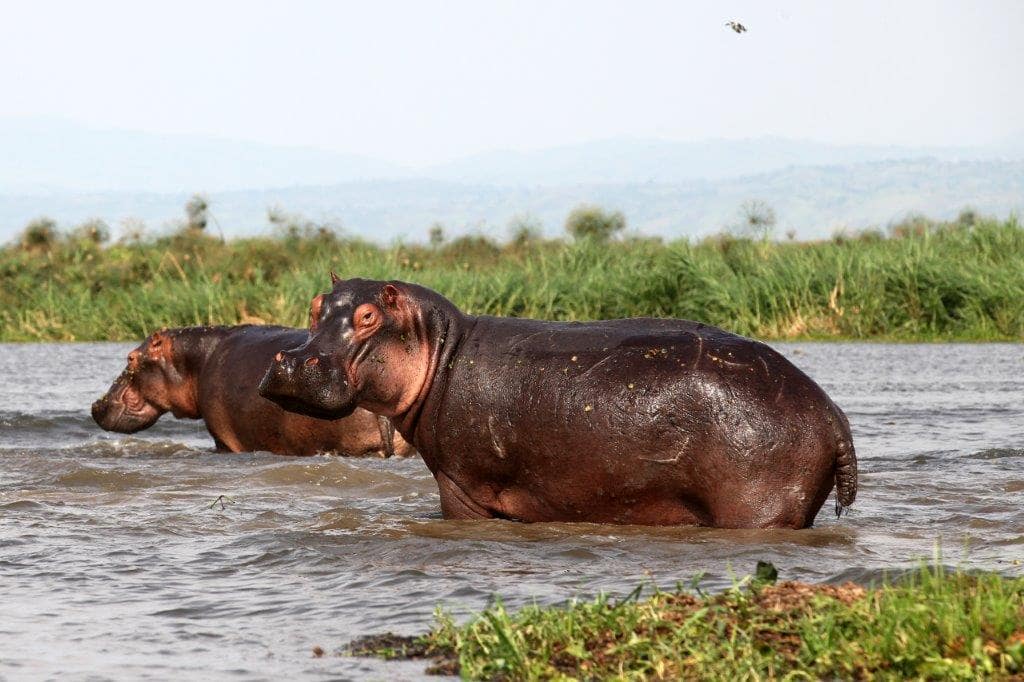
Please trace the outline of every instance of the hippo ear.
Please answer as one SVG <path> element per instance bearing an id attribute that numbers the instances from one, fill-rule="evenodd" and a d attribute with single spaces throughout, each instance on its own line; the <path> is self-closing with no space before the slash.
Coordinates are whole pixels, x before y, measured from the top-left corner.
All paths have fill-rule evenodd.
<path id="1" fill-rule="evenodd" d="M 396 306 L 400 293 L 397 287 L 391 284 L 386 284 L 383 288 L 380 296 L 382 304 L 386 307 L 393 308 Z"/>
<path id="2" fill-rule="evenodd" d="M 338 283 L 341 279 L 333 270 L 330 272 L 331 282 L 332 286 Z"/>
<path id="3" fill-rule="evenodd" d="M 147 347 L 147 356 L 154 359 L 158 359 L 162 357 L 170 357 L 171 353 L 171 340 L 164 329 L 161 329 L 151 335 Z"/>

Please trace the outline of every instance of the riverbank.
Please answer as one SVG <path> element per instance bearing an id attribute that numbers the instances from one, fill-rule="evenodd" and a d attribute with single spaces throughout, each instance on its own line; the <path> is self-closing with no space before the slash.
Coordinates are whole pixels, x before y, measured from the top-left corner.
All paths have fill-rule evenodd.
<path id="1" fill-rule="evenodd" d="M 640 588 L 620 601 L 603 596 L 587 601 L 572 601 L 560 607 L 529 606 L 510 613 L 499 601 L 461 626 L 442 613 L 432 631 L 421 637 L 378 636 L 356 641 L 346 652 L 351 655 L 371 655 L 391 659 L 424 659 L 430 673 L 462 675 L 466 679 L 773 679 L 791 676 L 795 679 L 1019 679 L 1024 672 L 1024 579 L 949 571 L 938 566 L 909 573 L 897 581 L 876 586 L 811 584 L 791 581 L 774 583 L 774 568 L 767 564 L 759 566 L 758 576 L 741 579 L 730 591 L 708 595 L 695 586 L 639 598 Z"/>
<path id="2" fill-rule="evenodd" d="M 476 235 L 433 245 L 379 245 L 321 230 L 223 242 L 199 230 L 186 230 L 156 239 L 143 239 L 104 246 L 86 237 L 25 239 L 0 251 L 0 341 L 133 340 L 164 326 L 263 322 L 305 326 L 309 299 L 327 288 L 331 269 L 341 276 L 412 281 L 438 290 L 470 313 L 566 320 L 651 316 L 695 319 L 760 339 L 939 340 L 1022 340 L 1024 330 L 1024 227 L 1012 220 L 921 224 L 889 233 L 867 232 L 814 243 L 762 241 L 721 236 L 697 242 L 632 238 L 606 242 L 547 240 L 527 235 L 502 245 Z"/>

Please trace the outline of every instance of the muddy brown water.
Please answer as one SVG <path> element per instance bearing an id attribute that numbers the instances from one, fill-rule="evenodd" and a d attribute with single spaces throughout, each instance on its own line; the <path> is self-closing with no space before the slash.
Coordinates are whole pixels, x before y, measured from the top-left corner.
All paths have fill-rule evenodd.
<path id="1" fill-rule="evenodd" d="M 107 434 L 92 424 L 87 408 L 121 369 L 130 344 L 94 344 L 0 345 L 0 678 L 229 679 L 418 678 L 423 663 L 387 664 L 335 655 L 346 642 L 359 635 L 389 630 L 411 634 L 427 628 L 439 603 L 465 616 L 499 594 L 508 604 L 555 603 L 604 590 L 623 595 L 642 581 L 668 587 L 703 573 L 705 588 L 722 588 L 762 559 L 774 561 L 784 578 L 832 581 L 873 578 L 930 557 L 940 544 L 945 563 L 1021 574 L 1024 555 L 1024 345 L 776 344 L 825 388 L 850 416 L 861 466 L 860 493 L 849 515 L 835 520 L 830 498 L 810 531 L 767 532 L 500 522 L 448 522 L 441 520 L 434 481 L 419 460 L 288 459 L 265 454 L 217 455 L 199 423 L 168 419 L 136 437 Z M 313 659 L 313 646 L 322 646 L 329 655 Z M 226 494 L 225 506 L 210 503 Z"/>

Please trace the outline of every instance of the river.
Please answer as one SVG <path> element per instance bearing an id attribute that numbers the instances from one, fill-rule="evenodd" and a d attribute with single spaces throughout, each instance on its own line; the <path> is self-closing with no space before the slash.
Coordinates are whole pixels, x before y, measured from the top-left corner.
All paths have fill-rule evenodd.
<path id="1" fill-rule="evenodd" d="M 777 348 L 821 384 L 850 417 L 860 464 L 860 491 L 849 515 L 834 519 L 831 497 L 810 531 L 766 531 L 442 521 L 434 482 L 422 461 L 216 454 L 202 424 L 165 417 L 151 430 L 132 436 L 105 433 L 93 424 L 87 409 L 122 368 L 130 344 L 0 344 L 0 678 L 227 679 L 419 678 L 423 663 L 390 664 L 337 655 L 353 637 L 389 630 L 410 635 L 428 628 L 439 603 L 464 617 L 498 594 L 512 607 L 531 602 L 554 603 L 604 590 L 622 595 L 641 582 L 669 587 L 702 574 L 705 589 L 722 588 L 762 559 L 775 562 L 783 578 L 836 581 L 868 580 L 932 557 L 940 546 L 944 562 L 1020 575 L 1024 556 L 1024 344 L 776 344 Z M 326 657 L 313 658 L 314 645 L 327 650 Z"/>

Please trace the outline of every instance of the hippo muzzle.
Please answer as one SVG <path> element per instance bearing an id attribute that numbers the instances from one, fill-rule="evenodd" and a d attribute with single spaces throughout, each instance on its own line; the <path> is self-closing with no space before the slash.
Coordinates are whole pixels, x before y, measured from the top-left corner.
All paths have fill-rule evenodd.
<path id="1" fill-rule="evenodd" d="M 91 407 L 91 415 L 95 422 L 104 430 L 129 434 L 143 430 L 153 425 L 161 415 L 161 411 L 147 401 L 128 383 L 120 378 L 104 396 L 94 402 Z"/>
<path id="2" fill-rule="evenodd" d="M 304 348 L 278 352 L 260 383 L 258 390 L 259 394 L 289 411 L 321 419 L 338 419 L 349 416 L 356 409 L 356 401 L 349 381 L 340 369 L 330 365 L 328 359 L 317 353 L 311 353 Z"/>

